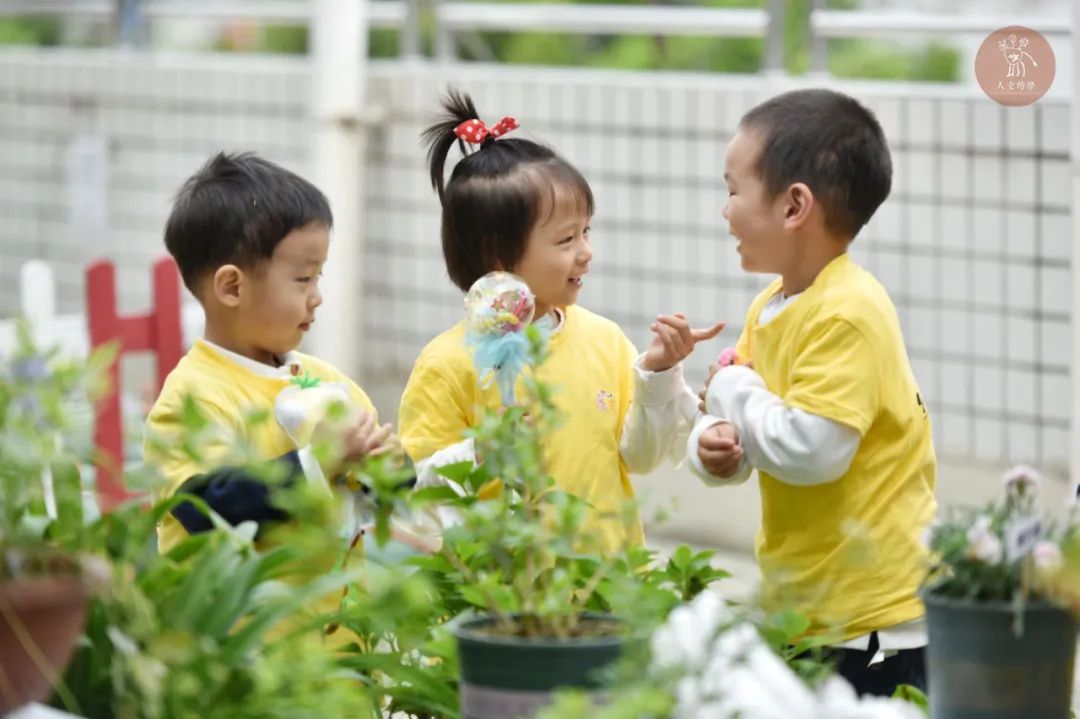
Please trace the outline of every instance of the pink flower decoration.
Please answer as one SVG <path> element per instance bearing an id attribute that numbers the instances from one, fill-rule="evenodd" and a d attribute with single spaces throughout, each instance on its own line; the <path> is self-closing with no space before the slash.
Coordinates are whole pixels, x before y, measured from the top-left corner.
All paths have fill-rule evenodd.
<path id="1" fill-rule="evenodd" d="M 720 353 L 717 361 L 721 367 L 727 367 L 738 363 L 738 357 L 735 349 L 730 347 L 725 349 Z"/>

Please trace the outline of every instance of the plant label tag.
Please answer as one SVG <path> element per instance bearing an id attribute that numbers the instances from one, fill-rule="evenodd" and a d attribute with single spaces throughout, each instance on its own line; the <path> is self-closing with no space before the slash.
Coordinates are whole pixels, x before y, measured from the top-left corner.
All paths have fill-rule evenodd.
<path id="1" fill-rule="evenodd" d="M 1042 517 L 1036 516 L 1017 517 L 1005 527 L 1004 537 L 1005 541 L 1005 555 L 1008 562 L 1016 561 L 1030 553 L 1043 534 L 1043 526 Z"/>

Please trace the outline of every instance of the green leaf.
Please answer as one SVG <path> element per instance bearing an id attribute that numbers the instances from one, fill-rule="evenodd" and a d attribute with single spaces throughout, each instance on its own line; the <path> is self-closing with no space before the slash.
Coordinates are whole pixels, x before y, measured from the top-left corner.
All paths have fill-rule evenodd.
<path id="1" fill-rule="evenodd" d="M 676 549 L 671 558 L 672 565 L 679 570 L 684 571 L 689 568 L 693 558 L 693 553 L 690 547 L 686 545 L 681 545 Z"/>
<path id="2" fill-rule="evenodd" d="M 211 533 L 207 532 L 202 532 L 197 534 L 187 536 L 178 544 L 171 549 L 165 556 L 172 561 L 179 563 L 183 563 L 191 557 L 200 552 L 211 537 Z"/>
<path id="3" fill-rule="evenodd" d="M 474 606 L 486 609 L 490 607 L 487 598 L 481 590 L 471 585 L 461 585 L 460 592 L 463 598 Z"/>
<path id="4" fill-rule="evenodd" d="M 474 463 L 471 461 L 463 461 L 442 466 L 435 469 L 436 473 L 441 476 L 456 482 L 464 486 L 474 470 Z"/>
<path id="5" fill-rule="evenodd" d="M 316 599 L 343 588 L 357 579 L 356 571 L 327 574 L 289 593 L 287 597 L 267 604 L 259 609 L 243 626 L 231 634 L 223 645 L 221 652 L 223 661 L 230 665 L 235 664 L 255 648 L 262 640 L 266 632 L 285 617 L 289 616 Z"/>
<path id="6" fill-rule="evenodd" d="M 809 628 L 810 622 L 806 616 L 794 610 L 783 610 L 767 616 L 759 629 L 774 646 L 781 647 L 794 645 Z"/>
<path id="7" fill-rule="evenodd" d="M 290 382 L 302 389 L 306 389 L 318 387 L 321 383 L 321 379 L 311 375 L 307 370 L 301 375 L 295 376 L 291 378 Z"/>
<path id="8" fill-rule="evenodd" d="M 423 695 L 431 701 L 442 711 L 448 711 L 452 714 L 457 714 L 458 695 L 450 686 L 431 677 L 428 672 L 405 662 L 405 658 L 395 653 L 378 654 L 352 655 L 342 660 L 342 665 L 367 673 L 378 671 L 397 681 L 406 683 L 423 691 Z"/>
<path id="9" fill-rule="evenodd" d="M 410 496 L 410 501 L 418 506 L 423 506 L 429 504 L 442 504 L 460 501 L 462 498 L 453 488 L 444 485 L 427 487 L 414 491 Z"/>
<path id="10" fill-rule="evenodd" d="M 208 421 L 200 409 L 195 399 L 191 395 L 184 396 L 181 414 L 181 424 L 188 432 L 193 434 L 202 430 L 208 425 Z"/>
<path id="11" fill-rule="evenodd" d="M 929 705 L 928 698 L 925 693 L 918 688 L 907 684 L 902 684 L 897 686 L 893 694 L 893 698 L 900 699 L 912 704 L 922 710 L 925 715 L 929 716 Z"/>
<path id="12" fill-rule="evenodd" d="M 84 523 L 81 476 L 77 465 L 71 461 L 61 461 L 53 464 L 51 470 L 53 481 L 54 496 L 56 500 L 57 516 L 56 524 L 58 532 L 64 535 L 81 534 Z"/>

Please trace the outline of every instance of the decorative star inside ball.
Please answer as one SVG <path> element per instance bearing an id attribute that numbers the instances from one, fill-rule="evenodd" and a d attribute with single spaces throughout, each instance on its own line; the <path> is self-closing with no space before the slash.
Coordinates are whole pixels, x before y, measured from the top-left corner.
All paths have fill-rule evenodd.
<path id="1" fill-rule="evenodd" d="M 515 385 L 518 377 L 529 363 L 529 343 L 524 333 L 535 314 L 535 299 L 527 284 L 514 274 L 500 271 L 484 275 L 473 284 L 465 299 L 465 340 L 473 355 L 474 364 L 481 387 L 487 388 L 496 382 L 504 405 L 512 405 L 515 400 Z"/>

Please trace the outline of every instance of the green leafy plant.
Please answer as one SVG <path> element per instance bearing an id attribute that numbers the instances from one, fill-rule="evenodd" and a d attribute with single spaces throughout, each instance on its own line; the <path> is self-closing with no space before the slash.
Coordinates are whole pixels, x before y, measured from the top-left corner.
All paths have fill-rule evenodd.
<path id="1" fill-rule="evenodd" d="M 461 488 L 461 493 L 446 485 L 411 492 L 403 486 L 401 472 L 389 457 L 367 463 L 358 473 L 371 494 L 376 540 L 388 542 L 395 519 L 430 510 L 435 506 L 458 513 L 459 523 L 446 531 L 438 551 L 412 557 L 372 582 L 349 609 L 342 623 L 360 637 L 343 663 L 362 673 L 385 713 L 424 717 L 457 717 L 458 664 L 448 622 L 459 616 L 478 613 L 492 618 L 492 631 L 525 637 L 570 637 L 593 633 L 643 635 L 665 619 L 681 603 L 692 599 L 727 573 L 712 566 L 713 554 L 681 547 L 663 561 L 643 546 L 606 554 L 597 551 L 596 537 L 584 527 L 590 507 L 578 498 L 556 489 L 544 466 L 542 448 L 547 435 L 559 420 L 549 387 L 531 375 L 520 405 L 486 413 L 471 432 L 481 462 L 450 465 L 440 471 Z M 395 594 L 397 611 L 377 613 L 362 609 L 366 601 L 383 593 Z M 543 361 L 545 351 L 539 334 L 529 331 L 534 367 Z"/>
<path id="2" fill-rule="evenodd" d="M 84 522 L 80 466 L 88 456 L 90 402 L 104 389 L 104 371 L 115 355 L 110 349 L 94 353 L 88 362 L 67 360 L 54 351 L 42 351 L 34 344 L 28 324 L 18 322 L 16 348 L 0 369 L 0 545 L 4 560 L 0 567 L 0 579 L 55 569 L 54 560 L 65 548 L 78 550 L 78 544 L 69 540 L 81 534 Z"/>
<path id="3" fill-rule="evenodd" d="M 187 538 L 167 554 L 158 556 L 150 547 L 157 521 L 182 498 L 148 510 L 133 504 L 105 517 L 91 528 L 110 560 L 111 576 L 106 589 L 92 605 L 82 646 L 65 672 L 63 692 L 53 702 L 87 717 L 253 717 L 320 716 L 331 707 L 341 707 L 361 715 L 371 710 L 370 699 L 352 673 L 338 664 L 321 640 L 323 617 L 309 609 L 321 598 L 335 595 L 356 578 L 356 572 L 309 573 L 302 568 L 312 562 L 325 563 L 325 556 L 312 551 L 317 538 L 309 536 L 268 550 L 256 550 L 254 524 L 231 527 L 215 517 L 217 528 Z"/>
<path id="4" fill-rule="evenodd" d="M 53 684 L 52 704 L 88 718 L 197 717 L 321 717 L 338 712 L 359 716 L 379 716 L 372 696 L 357 671 L 341 663 L 328 630 L 339 612 L 343 590 L 360 582 L 361 568 L 341 565 L 342 544 L 332 520 L 334 509 L 327 494 L 302 483 L 286 488 L 281 467 L 255 465 L 251 471 L 279 487 L 276 495 L 293 520 L 268 531 L 266 540 L 255 544 L 256 525 L 230 526 L 195 497 L 179 496 L 152 508 L 138 498 L 101 517 L 88 510 L 81 469 L 94 465 L 89 422 L 91 404 L 105 387 L 106 371 L 116 356 L 112 350 L 97 351 L 86 361 L 36 347 L 29 326 L 19 324 L 17 348 L 0 366 L 0 581 L 16 581 L 28 575 L 81 572 L 93 588 L 83 635 L 67 668 Z M 182 501 L 191 501 L 210 516 L 214 529 L 189 537 L 164 555 L 155 550 L 156 528 L 162 517 Z M 187 402 L 181 446 L 197 457 L 202 434 L 213 429 L 194 402 Z M 153 486 L 145 471 L 134 471 L 124 478 L 127 485 Z M 382 594 L 369 600 L 364 610 L 386 614 Z M 35 638 L 23 628 L 27 643 Z"/>
<path id="5" fill-rule="evenodd" d="M 649 607 L 648 615 L 659 622 L 677 602 L 688 600 L 726 573 L 710 567 L 711 554 L 679 549 L 662 568 L 653 567 L 653 554 L 641 549 L 602 554 L 599 538 L 587 527 L 590 508 L 582 499 L 557 488 L 545 467 L 542 448 L 560 419 L 553 401 L 553 390 L 533 374 L 524 378 L 525 392 L 521 403 L 484 415 L 470 433 L 481 461 L 444 466 L 440 472 L 464 490 L 461 494 L 450 487 L 432 487 L 415 492 L 410 501 L 423 506 L 438 503 L 459 513 L 462 523 L 445 531 L 441 552 L 412 561 L 440 588 L 443 605 L 450 616 L 468 609 L 490 615 L 498 633 L 530 637 L 569 637 L 587 633 L 626 632 L 625 622 L 632 614 L 643 614 L 620 599 L 633 596 L 635 607 Z M 541 335 L 530 327 L 527 333 L 533 366 L 539 366 L 547 356 Z M 589 615 L 606 614 L 620 616 L 618 622 Z"/>

